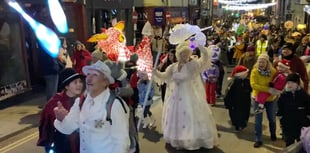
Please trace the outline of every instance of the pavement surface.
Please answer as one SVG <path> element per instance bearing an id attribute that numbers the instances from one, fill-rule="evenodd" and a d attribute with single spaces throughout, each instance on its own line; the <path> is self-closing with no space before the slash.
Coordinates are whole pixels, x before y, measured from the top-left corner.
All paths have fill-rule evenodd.
<path id="1" fill-rule="evenodd" d="M 264 113 L 263 132 L 264 146 L 258 149 L 253 148 L 254 138 L 254 120 L 252 115 L 250 118 L 249 123 L 247 128 L 240 132 L 235 132 L 230 123 L 227 110 L 224 107 L 223 99 L 218 99 L 216 105 L 211 108 L 214 114 L 214 117 L 216 121 L 220 139 L 219 145 L 212 151 L 203 151 L 201 152 L 220 153 L 270 153 L 281 152 L 284 147 L 284 143 L 281 139 L 280 135 L 281 131 L 278 125 L 277 129 L 278 141 L 272 142 L 269 137 L 268 122 Z M 24 98 L 24 100 L 12 106 L 0 109 L 0 142 L 20 133 L 34 127 L 38 127 L 39 119 L 39 115 L 41 110 L 38 106 L 44 104 L 46 100 L 45 96 L 43 92 L 38 92 Z M 161 126 L 161 116 L 162 104 L 159 96 L 155 97 L 156 101 L 152 108 L 153 113 L 156 114 L 157 123 L 157 127 L 152 129 L 140 129 L 139 139 L 140 137 L 140 146 L 146 146 L 140 149 L 142 153 L 148 152 L 151 150 L 157 150 L 164 147 L 166 151 L 170 153 L 184 153 L 187 151 L 177 151 L 165 144 L 165 142 L 162 137 Z M 228 72 L 224 78 L 232 71 L 229 68 Z M 227 86 L 225 81 L 223 87 Z"/>
<path id="2" fill-rule="evenodd" d="M 39 117 L 41 109 L 37 106 L 42 106 L 42 104 L 46 102 L 46 98 L 44 94 L 45 93 L 36 93 L 28 95 L 27 96 L 23 101 L 19 102 L 14 102 L 18 104 L 5 108 L 0 109 L 0 141 L 2 141 L 10 137 L 18 134 L 24 131 L 34 127 L 38 127 L 39 121 Z"/>

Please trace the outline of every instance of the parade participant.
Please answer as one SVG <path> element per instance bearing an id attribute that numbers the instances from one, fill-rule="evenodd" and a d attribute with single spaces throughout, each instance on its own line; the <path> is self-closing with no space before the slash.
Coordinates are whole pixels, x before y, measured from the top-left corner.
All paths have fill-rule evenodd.
<path id="1" fill-rule="evenodd" d="M 308 48 L 309 50 L 308 46 L 310 39 L 309 41 L 309 36 L 304 36 L 301 41 L 301 42 L 296 49 L 296 55 L 299 57 L 303 56 L 304 54 L 305 56 L 305 52 Z"/>
<path id="2" fill-rule="evenodd" d="M 147 128 L 148 126 L 153 127 L 155 126 L 155 123 L 156 121 L 150 109 L 153 102 L 154 91 L 154 87 L 151 81 L 151 86 L 149 94 L 147 98 L 147 101 L 144 103 L 145 95 L 146 97 L 148 83 L 150 83 L 150 81 L 148 78 L 147 72 L 139 71 L 138 73 L 139 79 L 138 83 L 139 99 L 139 103 L 143 108 L 143 105 L 145 105 L 144 111 L 143 114 L 143 128 Z"/>
<path id="3" fill-rule="evenodd" d="M 301 59 L 297 56 L 295 54 L 295 48 L 293 44 L 291 43 L 287 43 L 283 45 L 282 49 L 282 53 L 281 58 L 284 59 L 289 60 L 290 62 L 290 71 L 298 73 L 301 77 L 301 79 L 303 84 L 303 88 L 306 92 L 308 91 L 309 81 L 309 80 L 305 65 Z"/>
<path id="4" fill-rule="evenodd" d="M 225 93 L 224 102 L 225 106 L 229 111 L 229 115 L 233 126 L 235 126 L 235 131 L 239 131 L 245 128 L 247 125 L 250 113 L 251 101 L 251 90 L 250 82 L 247 76 L 249 71 L 246 67 L 242 65 L 237 65 L 233 70 L 229 79 L 231 79 L 229 84 L 227 88 L 227 92 Z"/>
<path id="5" fill-rule="evenodd" d="M 53 58 L 50 56 L 45 52 L 39 48 L 38 55 L 38 59 L 40 68 L 44 79 L 45 87 L 46 100 L 43 105 L 42 103 L 39 107 L 39 108 L 43 108 L 47 101 L 53 96 L 57 93 L 58 84 L 59 78 L 59 74 L 65 67 L 63 63 L 57 58 Z"/>
<path id="6" fill-rule="evenodd" d="M 154 71 L 154 77 L 156 82 L 161 83 L 165 82 L 167 85 L 166 96 L 163 108 L 162 123 L 162 127 L 164 138 L 168 144 L 178 149 L 196 150 L 202 147 L 205 148 L 212 148 L 218 144 L 218 139 L 216 125 L 211 110 L 207 104 L 205 94 L 201 94 L 204 88 L 200 74 L 211 65 L 210 58 L 207 54 L 212 49 L 207 49 L 203 46 L 199 46 L 201 53 L 201 58 L 190 59 L 192 51 L 188 42 L 184 42 L 177 45 L 176 52 L 177 62 L 170 65 L 164 72 Z"/>
<path id="7" fill-rule="evenodd" d="M 111 111 L 109 120 L 107 119 L 108 115 L 106 108 L 106 104 L 109 100 L 112 93 L 110 92 L 109 85 L 114 83 L 114 79 L 111 75 L 111 71 L 107 65 L 100 61 L 88 66 L 83 67 L 83 73 L 86 74 L 86 82 L 87 94 L 84 100 L 77 99 L 69 112 L 59 102 L 57 107 L 54 110 L 56 117 L 54 124 L 57 130 L 65 134 L 69 134 L 78 129 L 80 134 L 80 149 L 81 153 L 128 153 L 130 141 L 129 138 L 129 118 L 128 107 L 123 101 L 118 98 L 115 98 L 111 106 Z"/>
<path id="8" fill-rule="evenodd" d="M 101 51 L 101 50 L 96 44 L 95 48 L 96 48 L 91 54 L 92 60 L 91 58 L 92 63 L 95 63 L 99 60 L 103 62 L 108 59 L 108 58 L 105 52 Z"/>
<path id="9" fill-rule="evenodd" d="M 120 97 L 125 101 L 129 108 L 129 136 L 131 141 L 130 146 L 130 150 L 129 152 L 139 153 L 138 136 L 138 131 L 136 125 L 135 111 L 134 106 L 134 102 L 131 98 L 134 92 L 128 81 L 126 80 L 127 74 L 125 70 L 124 69 L 124 63 L 119 61 L 120 62 L 117 62 L 109 60 L 105 60 L 104 63 L 110 68 L 111 72 L 111 76 L 114 78 L 115 82 L 114 84 L 110 84 L 109 87 L 111 91 Z"/>
<path id="10" fill-rule="evenodd" d="M 240 58 L 244 52 L 246 46 L 245 45 L 244 39 L 241 37 L 239 37 L 235 45 L 234 46 L 234 51 L 233 58 L 236 63 L 240 60 Z"/>
<path id="11" fill-rule="evenodd" d="M 255 100 L 259 92 L 269 92 L 273 95 L 270 95 L 267 99 L 264 107 L 266 108 L 267 117 L 269 121 L 269 125 L 270 137 L 272 141 L 276 141 L 276 135 L 275 108 L 275 104 L 276 94 L 281 94 L 276 89 L 269 87 L 269 83 L 271 82 L 275 75 L 276 71 L 269 60 L 269 56 L 266 54 L 261 54 L 258 58 L 257 62 L 254 66 L 251 73 L 250 78 L 250 82 L 252 89 L 252 96 Z M 254 147 L 257 148 L 261 146 L 262 146 L 263 142 L 262 141 L 262 129 L 263 115 L 264 114 L 260 113 L 255 115 L 255 142 Z M 257 109 L 259 103 L 255 103 L 254 105 L 254 109 Z"/>
<path id="12" fill-rule="evenodd" d="M 225 63 L 224 60 L 226 60 L 222 57 L 227 57 L 221 52 L 223 52 L 222 47 L 223 47 L 221 42 L 217 42 L 216 45 L 211 45 L 213 46 L 212 49 L 213 55 L 211 55 L 211 59 L 212 63 L 216 65 L 218 67 L 219 73 L 217 81 L 216 90 L 216 98 L 221 98 L 222 96 L 222 88 L 224 76 L 225 75 L 224 64 Z M 197 50 L 199 49 L 197 48 L 196 48 Z M 226 54 L 225 52 L 224 54 Z"/>
<path id="13" fill-rule="evenodd" d="M 234 46 L 236 42 L 236 37 L 235 39 L 234 33 L 233 31 L 229 31 L 228 34 L 227 38 L 228 42 L 228 47 L 227 54 L 228 64 L 230 65 L 234 64 L 233 61 L 234 50 Z"/>
<path id="14" fill-rule="evenodd" d="M 90 64 L 91 58 L 92 58 L 90 53 L 80 41 L 76 41 L 75 48 L 74 53 L 73 51 L 72 59 L 73 67 L 79 74 L 83 74 L 82 69 L 84 66 L 88 65 L 89 62 Z"/>
<path id="15" fill-rule="evenodd" d="M 138 58 L 139 58 L 137 54 L 134 54 L 130 56 L 130 60 L 125 62 L 125 70 L 127 74 L 127 80 L 129 80 L 130 85 L 133 90 L 133 96 L 132 94 L 131 98 L 133 102 L 133 106 L 132 104 L 134 116 L 136 116 L 136 110 L 138 106 L 139 100 L 139 92 L 137 86 L 138 78 L 139 80 L 137 73 L 137 64 Z"/>
<path id="16" fill-rule="evenodd" d="M 285 90 L 285 91 L 280 97 L 278 101 L 278 109 L 277 116 L 279 116 L 286 144 L 287 147 L 295 142 L 295 140 L 300 141 L 301 129 L 303 127 L 305 127 L 310 126 L 310 119 L 308 118 L 310 115 L 310 97 L 305 91 L 301 89 L 299 85 L 300 83 L 300 78 L 299 74 L 295 73 L 291 73 L 293 74 L 288 75 L 286 79 L 287 83 Z"/>
<path id="17" fill-rule="evenodd" d="M 61 38 L 61 42 L 62 44 L 60 48 L 58 58 L 60 62 L 64 65 L 64 67 L 68 68 L 72 68 L 72 63 L 69 53 L 68 55 L 67 46 L 67 42 L 66 38 Z"/>
<path id="18" fill-rule="evenodd" d="M 251 42 L 250 45 L 247 47 L 246 51 L 241 57 L 238 63 L 238 65 L 242 65 L 246 67 L 248 67 L 246 68 L 250 71 L 248 72 L 251 73 L 251 71 L 254 65 L 257 61 L 257 57 L 255 53 L 255 48 Z M 248 77 L 250 76 L 249 74 Z"/>
<path id="19" fill-rule="evenodd" d="M 214 59 L 210 60 L 212 61 L 211 67 L 206 70 L 202 73 L 202 77 L 205 82 L 206 99 L 209 105 L 214 106 L 216 102 L 216 89 L 219 76 L 219 69 L 217 65 L 215 64 L 217 60 L 218 59 Z"/>
<path id="20" fill-rule="evenodd" d="M 41 117 L 39 125 L 39 139 L 37 143 L 38 146 L 44 146 L 46 153 L 48 153 L 52 150 L 58 153 L 79 153 L 79 140 L 77 131 L 72 133 L 73 134 L 67 135 L 63 134 L 56 130 L 54 126 L 55 115 L 53 110 L 57 105 L 58 102 L 62 104 L 65 109 L 69 110 L 72 106 L 76 97 L 80 96 L 82 92 L 83 86 L 83 82 L 85 77 L 76 73 L 74 69 L 70 68 L 65 68 L 60 74 L 60 85 L 61 91 L 53 96 L 48 102 L 44 108 L 41 113 Z"/>
<path id="21" fill-rule="evenodd" d="M 277 66 L 277 73 L 276 73 L 274 78 L 272 81 L 269 85 L 271 87 L 276 89 L 277 90 L 281 91 L 284 89 L 286 82 L 286 77 L 290 72 L 290 62 L 287 60 L 284 59 L 280 61 Z M 254 113 L 262 113 L 264 109 L 264 105 L 267 99 L 271 94 L 268 92 L 259 92 L 255 100 L 258 104 L 258 108 L 256 109 Z"/>
<path id="22" fill-rule="evenodd" d="M 259 40 L 256 41 L 256 46 L 255 44 L 256 50 L 255 48 L 256 52 L 256 56 L 258 56 L 262 54 L 267 53 L 267 50 L 269 42 L 268 43 L 267 36 L 265 35 L 261 35 Z"/>
<path id="23" fill-rule="evenodd" d="M 272 62 L 278 58 L 279 58 L 281 46 L 280 47 L 281 39 L 280 41 L 278 37 L 275 37 L 270 40 L 270 45 L 267 50 L 267 54 L 269 55 L 270 59 L 271 63 Z"/>
<path id="24" fill-rule="evenodd" d="M 176 62 L 177 61 L 175 55 L 175 49 L 173 49 L 169 50 L 169 51 L 162 63 L 159 64 L 158 69 L 162 72 L 164 72 L 169 65 Z M 164 102 L 166 90 L 166 83 L 165 83 L 160 86 L 161 92 L 162 101 Z"/>

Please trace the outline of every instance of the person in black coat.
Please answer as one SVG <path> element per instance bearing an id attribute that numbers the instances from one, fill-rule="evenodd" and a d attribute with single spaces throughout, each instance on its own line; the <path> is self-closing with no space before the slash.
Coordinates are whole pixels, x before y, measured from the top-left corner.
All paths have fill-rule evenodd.
<path id="1" fill-rule="evenodd" d="M 248 73 L 248 69 L 245 66 L 239 65 L 234 68 L 234 69 L 231 75 L 232 79 L 229 84 L 226 90 L 224 98 L 224 102 L 225 106 L 229 111 L 229 115 L 233 126 L 235 126 L 235 131 L 239 131 L 245 128 L 247 125 L 250 113 L 251 101 L 251 94 L 252 88 L 251 88 L 249 79 L 247 77 Z"/>
<path id="2" fill-rule="evenodd" d="M 278 109 L 277 116 L 279 116 L 280 121 L 282 128 L 286 145 L 287 147 L 295 142 L 295 140 L 299 141 L 300 140 L 301 128 L 303 127 L 310 126 L 310 96 L 299 86 L 300 82 L 300 75 L 297 73 L 293 73 L 289 75 L 288 75 L 286 80 L 287 82 L 286 87 L 284 93 L 281 94 L 278 101 Z"/>

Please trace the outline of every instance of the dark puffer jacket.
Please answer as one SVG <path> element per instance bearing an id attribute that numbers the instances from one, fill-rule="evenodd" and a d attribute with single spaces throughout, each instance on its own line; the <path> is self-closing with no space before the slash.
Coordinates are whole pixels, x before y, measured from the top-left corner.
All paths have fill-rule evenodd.
<path id="1" fill-rule="evenodd" d="M 278 105 L 279 109 L 278 108 L 277 116 L 281 116 L 282 117 L 280 121 L 282 125 L 284 134 L 294 135 L 299 136 L 301 128 L 305 126 L 309 126 L 310 124 L 310 119 L 306 117 L 310 115 L 310 97 L 304 90 L 300 89 L 299 89 L 294 92 L 288 91 L 282 93 L 278 101 Z"/>

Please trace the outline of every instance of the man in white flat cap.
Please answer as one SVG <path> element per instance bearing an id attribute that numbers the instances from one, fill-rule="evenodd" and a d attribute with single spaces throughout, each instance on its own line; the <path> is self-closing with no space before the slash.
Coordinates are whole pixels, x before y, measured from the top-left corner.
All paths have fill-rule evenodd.
<path id="1" fill-rule="evenodd" d="M 82 70 L 86 77 L 87 96 L 82 104 L 80 98 L 77 98 L 73 106 L 69 112 L 59 103 L 57 107 L 54 110 L 56 117 L 54 124 L 56 129 L 65 134 L 69 134 L 78 129 L 80 134 L 80 153 L 128 153 L 130 143 L 129 136 L 129 113 L 124 111 L 129 109 L 119 99 L 115 98 L 111 110 L 110 117 L 113 123 L 107 120 L 108 111 L 106 107 L 111 93 L 110 92 L 109 85 L 114 83 L 114 79 L 111 75 L 111 71 L 107 65 L 100 61 L 97 62 L 89 66 L 84 66 Z"/>

